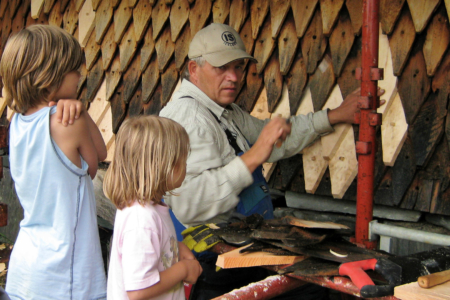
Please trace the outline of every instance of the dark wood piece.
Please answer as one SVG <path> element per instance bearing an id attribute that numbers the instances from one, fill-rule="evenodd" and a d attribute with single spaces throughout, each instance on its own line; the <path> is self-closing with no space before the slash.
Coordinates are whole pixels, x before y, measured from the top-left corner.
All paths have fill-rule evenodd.
<path id="1" fill-rule="evenodd" d="M 119 45 L 120 61 L 120 68 L 121 72 L 125 72 L 127 69 L 129 65 L 137 50 L 137 42 L 135 38 L 134 31 L 134 27 L 133 22 L 128 28 L 121 41 Z"/>
<path id="2" fill-rule="evenodd" d="M 295 115 L 301 103 L 303 91 L 307 81 L 308 77 L 306 70 L 306 66 L 300 52 L 298 52 L 294 60 L 291 68 L 285 79 L 287 85 L 289 97 L 289 101 L 290 113 L 292 116 Z"/>
<path id="3" fill-rule="evenodd" d="M 181 31 L 189 18 L 190 10 L 189 4 L 187 0 L 175 0 L 170 13 L 170 18 L 171 38 L 173 43 L 176 42 Z"/>
<path id="4" fill-rule="evenodd" d="M 266 17 L 269 10 L 269 1 L 263 0 L 254 0 L 252 2 L 250 10 L 251 10 L 251 16 L 250 16 L 252 28 L 252 37 L 255 41 L 257 39 L 260 29 Z"/>
<path id="5" fill-rule="evenodd" d="M 146 32 L 146 30 L 150 22 L 151 17 L 152 13 L 152 8 L 148 1 L 146 0 L 139 0 L 139 1 L 136 6 L 132 11 L 133 17 L 133 21 L 135 32 L 135 38 L 137 42 L 140 42 L 144 36 Z"/>
<path id="6" fill-rule="evenodd" d="M 178 82 L 179 74 L 176 68 L 175 61 L 172 59 L 170 64 L 169 65 L 166 69 L 164 73 L 161 74 L 161 76 L 162 96 L 161 97 L 162 105 L 165 106 L 170 99 L 175 88 Z"/>
<path id="7" fill-rule="evenodd" d="M 353 30 L 349 15 L 344 11 L 340 15 L 339 20 L 336 25 L 330 37 L 329 42 L 330 49 L 333 67 L 336 77 L 339 77 L 340 74 L 347 57 L 351 51 L 354 40 Z"/>
<path id="8" fill-rule="evenodd" d="M 323 106 L 326 102 L 334 86 L 335 81 L 335 77 L 331 59 L 328 55 L 325 55 L 321 63 L 317 68 L 315 73 L 311 77 L 309 81 L 314 109 L 314 111 L 318 111 L 322 109 Z"/>
<path id="9" fill-rule="evenodd" d="M 189 46 L 192 39 L 191 32 L 189 25 L 188 23 L 184 28 L 181 34 L 177 40 L 175 46 L 174 54 L 175 58 L 176 67 L 178 71 L 182 70 L 186 60 L 186 58 L 188 54 Z"/>
<path id="10" fill-rule="evenodd" d="M 158 0 L 158 2 L 153 6 L 152 17 L 153 40 L 156 40 L 160 33 L 166 21 L 169 17 L 170 11 L 170 7 L 165 4 L 165 0 Z"/>
<path id="11" fill-rule="evenodd" d="M 170 60 L 173 55 L 175 48 L 175 43 L 173 43 L 170 37 L 170 28 L 166 27 L 156 42 L 155 47 L 156 52 L 157 54 L 159 70 L 161 73 L 164 72 L 169 63 Z"/>
<path id="12" fill-rule="evenodd" d="M 394 75 L 400 76 L 410 54 L 416 35 L 414 29 L 414 25 L 409 11 L 405 9 L 402 13 L 400 17 L 397 25 L 391 36 L 389 36 L 389 43 L 392 55 L 393 69 Z"/>
<path id="13" fill-rule="evenodd" d="M 101 50 L 103 63 L 103 70 L 107 70 L 111 64 L 115 54 L 117 48 L 117 44 L 114 40 L 114 23 L 113 25 L 112 23 L 103 39 L 101 46 Z"/>
<path id="14" fill-rule="evenodd" d="M 128 27 L 131 22 L 132 18 L 132 9 L 128 6 L 127 1 L 121 1 L 121 3 L 119 7 L 115 10 L 114 15 L 114 19 L 115 37 L 114 39 L 116 43 L 120 43 L 127 30 Z M 128 35 L 127 39 L 128 37 L 129 39 L 129 33 Z M 133 34 L 134 36 L 134 31 Z"/>
<path id="15" fill-rule="evenodd" d="M 152 26 L 148 27 L 148 28 L 144 37 L 144 42 L 141 48 L 141 59 L 140 70 L 143 71 L 146 69 L 155 49 L 155 44 L 152 35 Z"/>
<path id="16" fill-rule="evenodd" d="M 113 12 L 114 14 L 113 8 L 111 5 L 110 1 L 101 1 L 101 3 L 96 12 L 95 17 L 95 29 L 96 41 L 98 44 L 102 43 L 103 39 L 106 34 L 108 30 L 111 30 L 110 26 L 112 22 L 113 18 Z M 115 33 L 113 36 L 113 41 L 117 43 L 115 40 Z"/>
<path id="17" fill-rule="evenodd" d="M 361 37 L 357 37 L 354 42 L 352 49 L 349 54 L 344 64 L 340 75 L 337 79 L 343 98 L 345 99 L 345 97 L 355 90 L 360 87 L 361 84 L 359 80 L 356 79 L 355 74 L 357 69 L 361 67 Z"/>
<path id="18" fill-rule="evenodd" d="M 96 43 L 95 38 L 95 34 L 96 33 L 92 32 L 84 49 L 85 54 L 86 66 L 87 70 L 90 71 L 92 67 L 93 67 L 97 60 L 100 55 L 100 45 Z"/>
<path id="19" fill-rule="evenodd" d="M 290 2 L 292 1 L 284 0 L 273 0 L 269 2 L 271 20 L 272 38 L 277 38 L 290 7 Z"/>
<path id="20" fill-rule="evenodd" d="M 109 101 L 114 94 L 115 91 L 121 79 L 122 73 L 120 69 L 120 54 L 117 52 L 110 67 L 106 73 L 106 100 Z"/>
<path id="21" fill-rule="evenodd" d="M 281 97 L 283 85 L 283 78 L 280 72 L 280 66 L 278 60 L 278 54 L 276 50 L 273 54 L 264 71 L 264 83 L 267 93 L 268 107 L 268 111 L 272 113 L 277 105 Z"/>
<path id="22" fill-rule="evenodd" d="M 111 105 L 112 119 L 112 130 L 114 134 L 118 134 L 117 133 L 127 113 L 127 107 L 126 103 L 122 100 L 121 94 L 123 90 L 123 86 L 119 85 L 116 92 L 115 91 L 110 101 Z"/>
<path id="23" fill-rule="evenodd" d="M 257 38 L 254 53 L 255 58 L 258 62 L 256 66 L 257 73 L 260 74 L 264 70 L 265 66 L 273 51 L 275 47 L 275 41 L 272 39 L 271 34 L 270 19 L 266 18 L 258 39 Z"/>
<path id="24" fill-rule="evenodd" d="M 403 7 L 405 0 L 381 0 L 380 3 L 379 14 L 382 32 L 386 34 L 391 34 L 393 29 Z"/>
<path id="25" fill-rule="evenodd" d="M 127 116 L 130 117 L 139 115 L 143 113 L 143 104 L 144 106 L 142 99 L 142 86 L 143 85 L 139 84 L 134 94 L 129 103 L 128 111 Z"/>
<path id="26" fill-rule="evenodd" d="M 160 75 L 156 55 L 153 55 L 151 60 L 149 64 L 145 70 L 142 75 L 142 87 L 143 91 L 142 98 L 144 104 L 148 103 L 156 88 L 158 84 Z"/>
<path id="27" fill-rule="evenodd" d="M 296 26 L 296 33 L 299 38 L 303 37 L 303 36 L 314 13 L 318 0 L 305 0 L 301 1 L 291 1 L 291 6 Z"/>
<path id="28" fill-rule="evenodd" d="M 295 56 L 299 40 L 296 34 L 295 28 L 295 24 L 294 19 L 290 12 L 287 17 L 283 27 L 281 30 L 278 40 L 278 47 L 280 67 L 280 71 L 282 75 L 286 75 L 288 73 Z"/>
<path id="29" fill-rule="evenodd" d="M 140 57 L 139 52 L 138 52 L 133 59 L 131 63 L 124 74 L 123 75 L 123 85 L 122 100 L 126 103 L 128 103 L 134 94 L 140 81 L 140 78 L 141 74 L 139 65 L 141 60 Z"/>
<path id="30" fill-rule="evenodd" d="M 103 65 L 102 60 L 103 59 L 99 58 L 93 68 L 88 72 L 87 79 L 87 90 L 86 99 L 90 102 L 94 99 L 103 81 L 105 73 L 103 69 Z"/>
<path id="31" fill-rule="evenodd" d="M 344 0 L 320 0 L 320 5 L 322 13 L 323 33 L 324 35 L 329 36 L 331 33 L 332 29 L 334 25 L 338 19 L 339 15 L 339 13 L 344 3 Z"/>
<path id="32" fill-rule="evenodd" d="M 362 25 L 363 21 L 362 22 L 363 1 L 359 0 L 346 0 L 346 6 L 349 13 L 353 30 L 354 35 L 357 36 L 361 34 Z"/>
<path id="33" fill-rule="evenodd" d="M 320 10 L 318 9 L 315 13 L 313 18 L 301 42 L 302 55 L 305 60 L 307 68 L 307 73 L 312 74 L 316 69 L 317 63 L 321 60 L 326 49 L 327 43 L 325 37 L 323 36 L 322 21 Z"/>
<path id="34" fill-rule="evenodd" d="M 147 115 L 158 115 L 162 107 L 161 96 L 162 92 L 162 88 L 161 85 L 158 85 L 153 94 L 150 101 L 146 104 L 144 104 L 144 114 Z"/>

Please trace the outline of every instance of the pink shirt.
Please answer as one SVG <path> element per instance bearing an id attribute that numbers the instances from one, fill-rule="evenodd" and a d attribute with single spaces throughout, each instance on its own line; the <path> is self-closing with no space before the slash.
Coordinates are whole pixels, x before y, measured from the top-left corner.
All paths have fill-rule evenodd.
<path id="1" fill-rule="evenodd" d="M 146 204 L 145 208 L 136 202 L 132 206 L 116 211 L 114 230 L 109 267 L 107 287 L 107 299 L 129 299 L 126 291 L 143 289 L 158 283 L 160 279 L 159 272 L 166 270 L 179 261 L 178 246 L 175 230 L 167 206 Z M 153 299 L 185 299 L 183 284 L 181 281 L 170 291 Z"/>

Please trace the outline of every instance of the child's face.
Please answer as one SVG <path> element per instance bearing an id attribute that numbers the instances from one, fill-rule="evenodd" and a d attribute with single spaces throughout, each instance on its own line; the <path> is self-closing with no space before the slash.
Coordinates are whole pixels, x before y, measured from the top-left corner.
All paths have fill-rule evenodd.
<path id="1" fill-rule="evenodd" d="M 55 93 L 54 96 L 53 101 L 57 101 L 61 99 L 76 99 L 77 97 L 77 89 L 79 81 L 81 74 L 77 71 L 73 71 L 68 73 L 64 76 L 61 86 Z"/>
<path id="2" fill-rule="evenodd" d="M 184 162 L 179 164 L 174 168 L 172 181 L 168 183 L 169 187 L 169 190 L 172 190 L 177 188 L 181 186 L 183 181 L 184 181 L 186 173 L 186 162 Z"/>

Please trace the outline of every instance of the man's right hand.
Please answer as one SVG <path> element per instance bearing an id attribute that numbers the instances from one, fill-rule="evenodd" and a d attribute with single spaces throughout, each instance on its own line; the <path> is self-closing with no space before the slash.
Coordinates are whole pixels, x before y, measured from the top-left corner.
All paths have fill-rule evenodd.
<path id="1" fill-rule="evenodd" d="M 81 101 L 74 99 L 64 99 L 57 102 L 51 101 L 49 102 L 49 106 L 57 105 L 56 117 L 57 121 L 63 124 L 63 126 L 67 126 L 69 124 L 73 124 L 76 119 L 78 119 L 85 109 Z"/>

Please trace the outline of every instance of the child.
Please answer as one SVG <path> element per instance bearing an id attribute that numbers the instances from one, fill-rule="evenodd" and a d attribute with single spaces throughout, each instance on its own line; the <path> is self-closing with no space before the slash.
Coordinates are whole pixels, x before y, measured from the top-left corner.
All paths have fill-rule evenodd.
<path id="1" fill-rule="evenodd" d="M 116 214 L 108 277 L 107 293 L 109 299 L 185 299 L 183 281 L 191 284 L 195 283 L 202 270 L 192 253 L 183 243 L 177 242 L 175 230 L 169 214 L 169 209 L 161 200 L 165 193 L 179 187 L 185 178 L 187 157 L 189 150 L 189 138 L 183 127 L 172 120 L 155 116 L 142 116 L 126 120 L 121 126 L 116 139 L 115 155 L 104 178 L 104 192 L 118 208 Z"/>
<path id="2" fill-rule="evenodd" d="M 80 75 L 77 71 L 83 62 L 83 53 L 77 40 L 58 26 L 34 25 L 22 30 L 8 40 L 0 64 L 0 72 L 4 85 L 4 96 L 9 107 L 15 111 L 10 126 L 10 171 L 19 200 L 24 210 L 24 218 L 20 224 L 20 230 L 10 258 L 6 287 L 6 291 L 11 299 L 106 299 L 106 281 L 97 226 L 96 207 L 92 179 L 96 174 L 98 163 L 106 157 L 106 148 L 98 128 L 86 112 L 82 111 L 76 123 L 66 127 L 56 119 L 56 106 L 49 106 L 57 101 L 59 106 L 76 106 L 77 87 Z"/>

